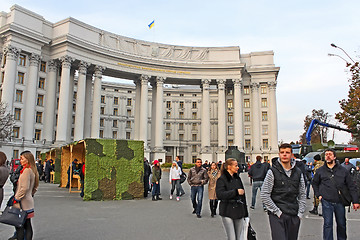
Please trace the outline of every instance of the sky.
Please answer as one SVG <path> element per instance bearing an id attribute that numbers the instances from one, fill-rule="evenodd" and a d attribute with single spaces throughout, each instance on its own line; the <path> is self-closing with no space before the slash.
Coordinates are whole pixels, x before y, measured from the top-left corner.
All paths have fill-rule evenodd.
<path id="1" fill-rule="evenodd" d="M 303 127 L 305 116 L 310 115 L 313 109 L 322 109 L 333 117 L 329 123 L 341 125 L 334 119 L 335 113 L 341 111 L 339 101 L 347 97 L 349 86 L 349 75 L 345 67 L 345 61 L 338 57 L 329 57 L 328 53 L 337 54 L 348 60 L 342 51 L 329 45 L 333 43 L 345 50 L 354 60 L 359 59 L 360 41 L 359 17 L 360 1 L 351 0 L 347 1 L 321 0 L 284 1 L 276 0 L 269 1 L 231 0 L 217 1 L 209 0 L 187 0 L 177 1 L 167 0 L 137 1 L 79 0 L 75 1 L 31 0 L 18 1 L 0 0 L 0 11 L 9 12 L 12 5 L 17 4 L 42 16 L 48 21 L 55 23 L 68 17 L 72 17 L 93 26 L 119 35 L 142 40 L 174 45 L 208 47 L 239 46 L 241 53 L 274 50 L 274 64 L 281 69 L 278 76 L 277 93 L 278 129 L 279 140 L 284 142 L 297 141 L 304 131 Z M 351 137 L 349 133 L 329 129 L 328 141 L 332 139 L 337 143 L 347 143 Z M 155 26 L 150 30 L 147 25 L 155 19 Z"/>

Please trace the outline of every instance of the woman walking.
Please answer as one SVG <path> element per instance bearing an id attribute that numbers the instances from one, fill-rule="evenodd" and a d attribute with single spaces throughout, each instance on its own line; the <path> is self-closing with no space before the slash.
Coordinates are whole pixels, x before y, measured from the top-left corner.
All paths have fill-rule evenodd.
<path id="1" fill-rule="evenodd" d="M 34 217 L 34 201 L 33 197 L 36 191 L 39 184 L 39 177 L 34 158 L 33 154 L 29 151 L 23 151 L 20 156 L 20 162 L 24 169 L 21 170 L 16 192 L 14 199 L 14 207 L 20 208 L 27 212 L 27 218 L 22 228 L 16 228 L 17 238 L 18 240 L 22 240 L 26 237 L 26 240 L 31 240 L 33 236 L 33 231 L 30 219 Z"/>
<path id="2" fill-rule="evenodd" d="M 248 216 L 248 212 L 246 202 L 244 187 L 242 182 L 238 174 L 238 169 L 239 169 L 237 161 L 234 159 L 230 158 L 225 161 L 222 167 L 222 173 L 221 177 L 217 180 L 216 187 L 216 195 L 219 200 L 221 200 L 220 204 L 219 213 L 222 218 L 223 225 L 227 236 L 227 240 L 233 240 L 246 239 L 243 229 L 245 223 L 244 218 Z"/>
<path id="3" fill-rule="evenodd" d="M 154 160 L 153 164 L 154 164 L 153 168 L 152 169 L 152 181 L 151 181 L 153 185 L 152 194 L 152 199 L 153 201 L 162 200 L 162 199 L 163 198 L 159 197 L 160 193 L 160 181 L 162 172 L 161 171 L 160 164 L 158 160 Z"/>
<path id="4" fill-rule="evenodd" d="M 217 163 L 213 162 L 212 162 L 210 166 L 210 168 L 208 172 L 209 179 L 208 190 L 209 199 L 210 201 L 210 205 L 211 217 L 215 217 L 213 216 L 216 215 L 216 211 L 218 203 L 218 200 L 216 196 L 216 182 L 221 175 Z"/>
<path id="5" fill-rule="evenodd" d="M 170 199 L 170 200 L 173 199 L 173 193 L 176 187 L 176 200 L 179 201 L 180 199 L 180 177 L 182 172 L 180 167 L 179 167 L 175 161 L 174 161 L 170 169 L 169 177 L 169 181 L 172 186 L 171 188 Z"/>

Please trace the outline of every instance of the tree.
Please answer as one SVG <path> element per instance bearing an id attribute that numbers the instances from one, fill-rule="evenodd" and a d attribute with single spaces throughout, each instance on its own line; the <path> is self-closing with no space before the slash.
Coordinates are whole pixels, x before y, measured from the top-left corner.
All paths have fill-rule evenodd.
<path id="1" fill-rule="evenodd" d="M 360 142 L 360 73 L 359 62 L 354 62 L 354 64 L 347 63 L 347 67 L 350 71 L 351 77 L 349 80 L 350 83 L 348 95 L 348 98 L 343 100 L 339 101 L 342 112 L 336 113 L 335 118 L 347 126 L 347 128 L 353 132 L 352 137 L 354 142 Z"/>
<path id="2" fill-rule="evenodd" d="M 306 116 L 304 122 L 304 130 L 305 132 L 301 135 L 300 136 L 300 140 L 302 143 L 306 143 L 306 133 L 312 120 L 317 119 L 321 122 L 322 122 L 326 123 L 331 116 L 327 111 L 326 113 L 323 109 L 317 110 L 313 109 L 312 112 L 311 116 L 309 115 Z M 311 143 L 326 143 L 327 141 L 327 137 L 328 129 L 325 127 L 321 126 L 317 126 L 313 131 L 311 135 Z"/>
<path id="3" fill-rule="evenodd" d="M 9 139 L 12 135 L 13 126 L 14 122 L 13 116 L 8 112 L 7 111 L 6 103 L 0 102 L 0 139 Z"/>

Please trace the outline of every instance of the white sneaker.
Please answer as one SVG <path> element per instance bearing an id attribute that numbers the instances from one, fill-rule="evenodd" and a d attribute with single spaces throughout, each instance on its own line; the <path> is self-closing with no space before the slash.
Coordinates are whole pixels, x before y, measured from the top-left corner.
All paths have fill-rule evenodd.
<path id="1" fill-rule="evenodd" d="M 170 195 L 170 200 L 174 199 L 173 198 L 173 195 Z"/>
<path id="2" fill-rule="evenodd" d="M 180 197 L 176 197 L 176 200 L 179 201 L 180 201 Z"/>

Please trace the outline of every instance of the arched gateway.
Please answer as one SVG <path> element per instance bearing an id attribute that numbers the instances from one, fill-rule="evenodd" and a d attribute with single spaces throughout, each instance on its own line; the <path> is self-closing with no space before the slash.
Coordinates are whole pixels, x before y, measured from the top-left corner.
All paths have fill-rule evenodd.
<path id="1" fill-rule="evenodd" d="M 270 158 L 277 152 L 276 80 L 279 69 L 273 64 L 273 51 L 240 54 L 240 47 L 195 47 L 177 46 L 143 41 L 125 37 L 101 30 L 72 18 L 68 18 L 54 24 L 47 21 L 41 16 L 14 4 L 9 13 L 0 13 L 0 29 L 2 56 L 1 66 L 2 88 L 1 99 L 16 116 L 20 110 L 22 115 L 16 125 L 13 141 L 15 147 L 18 139 L 24 145 L 38 149 L 42 147 L 48 148 L 54 143 L 60 145 L 87 137 L 99 138 L 101 121 L 102 81 L 103 76 L 132 80 L 135 84 L 135 106 L 133 139 L 144 141 L 146 156 L 155 159 L 165 159 L 164 143 L 167 139 L 164 133 L 164 119 L 167 110 L 164 84 L 184 86 L 188 85 L 201 86 L 200 110 L 198 118 L 200 127 L 201 147 L 198 152 L 200 157 L 211 161 L 224 160 L 226 148 L 230 145 L 235 145 L 249 156 L 261 154 Z M 43 121 L 38 123 L 39 101 L 43 101 Z M 74 82 L 76 82 L 76 107 L 72 124 L 73 112 Z M 72 139 L 71 135 L 71 124 L 75 125 Z M 176 101 L 181 101 L 181 87 L 179 87 L 180 94 Z M 43 142 L 40 147 L 34 139 Z"/>

